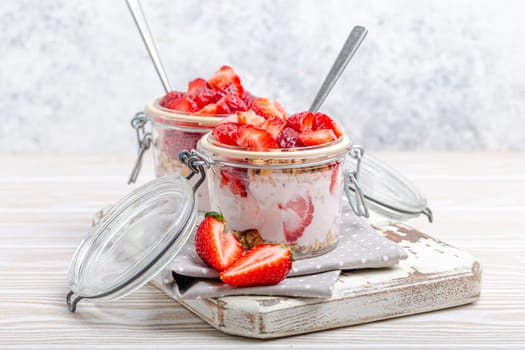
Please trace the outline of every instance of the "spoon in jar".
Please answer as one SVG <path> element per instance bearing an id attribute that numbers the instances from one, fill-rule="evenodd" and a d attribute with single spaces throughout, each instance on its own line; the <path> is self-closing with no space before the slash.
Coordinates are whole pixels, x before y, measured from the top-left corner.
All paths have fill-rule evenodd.
<path id="1" fill-rule="evenodd" d="M 312 104 L 308 111 L 317 112 L 323 103 L 344 70 L 365 38 L 367 33 L 367 29 L 361 26 L 355 26 L 347 38 L 328 74 L 325 79 Z"/>
<path id="2" fill-rule="evenodd" d="M 126 0 L 127 5 L 130 11 L 139 32 L 148 52 L 160 80 L 166 93 L 172 90 L 171 89 L 168 79 L 161 61 L 160 56 L 156 47 L 155 42 L 152 36 L 140 4 L 139 0 Z"/>

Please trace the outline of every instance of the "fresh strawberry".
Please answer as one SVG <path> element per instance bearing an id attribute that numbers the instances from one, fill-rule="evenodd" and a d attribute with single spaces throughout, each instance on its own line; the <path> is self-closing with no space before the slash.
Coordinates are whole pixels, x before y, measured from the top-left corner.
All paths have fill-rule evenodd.
<path id="1" fill-rule="evenodd" d="M 192 93 L 190 93 L 190 97 L 196 102 L 199 107 L 204 107 L 210 104 L 213 104 L 220 100 L 221 96 L 222 95 L 218 92 L 210 88 L 198 88 Z"/>
<path id="2" fill-rule="evenodd" d="M 321 130 L 301 132 L 298 136 L 299 141 L 303 143 L 306 146 L 310 146 L 324 144 L 328 143 L 337 139 L 336 135 L 334 133 L 331 129 L 321 129 Z"/>
<path id="3" fill-rule="evenodd" d="M 343 132 L 340 126 L 333 120 L 327 115 L 319 112 L 318 112 L 314 114 L 313 130 L 329 129 L 333 131 L 336 136 L 337 137 L 338 137 L 342 136 Z"/>
<path id="4" fill-rule="evenodd" d="M 195 112 L 196 114 L 209 115 L 215 115 L 220 114 L 222 113 L 218 113 L 218 108 L 217 104 L 213 103 L 208 105 L 207 105 L 200 109 Z"/>
<path id="5" fill-rule="evenodd" d="M 278 148 L 276 141 L 275 141 L 267 131 L 257 128 L 251 125 L 242 125 L 239 129 L 237 137 L 237 144 L 242 147 L 252 150 L 259 151 L 272 148 Z"/>
<path id="6" fill-rule="evenodd" d="M 195 248 L 198 255 L 206 264 L 218 271 L 223 271 L 241 256 L 243 252 L 243 248 L 240 242 L 231 231 L 225 231 L 225 223 L 222 214 L 214 212 L 205 213 L 205 218 L 200 224 L 195 235 Z"/>
<path id="7" fill-rule="evenodd" d="M 314 208 L 311 197 L 308 194 L 308 198 L 298 195 L 283 205 L 279 204 L 279 208 L 283 210 L 281 217 L 282 221 L 284 234 L 287 242 L 294 242 L 302 236 L 306 227 L 311 224 L 313 218 Z"/>
<path id="8" fill-rule="evenodd" d="M 292 148 L 304 146 L 299 140 L 298 138 L 299 132 L 295 130 L 295 129 L 289 126 L 285 126 L 277 137 L 276 139 L 277 143 L 280 148 Z"/>
<path id="9" fill-rule="evenodd" d="M 257 127 L 261 127 L 266 120 L 264 119 L 266 118 L 257 115 L 252 111 L 247 111 L 245 112 L 237 112 L 237 115 L 239 124 L 244 125 L 251 125 Z"/>
<path id="10" fill-rule="evenodd" d="M 255 102 L 256 97 L 246 90 L 244 90 L 242 97 L 243 100 L 246 104 L 248 109 L 250 109 L 252 107 L 254 100 Z"/>
<path id="11" fill-rule="evenodd" d="M 332 195 L 336 195 L 336 186 L 339 184 L 337 183 L 339 170 L 340 164 L 339 166 L 339 161 L 336 161 L 333 166 L 331 170 L 332 170 L 331 181 L 329 186 L 329 190 Z"/>
<path id="12" fill-rule="evenodd" d="M 246 188 L 248 184 L 247 178 L 247 174 L 241 170 L 230 168 L 225 168 L 221 170 L 220 175 L 221 173 L 221 185 L 220 183 L 221 188 L 227 186 L 234 195 L 238 195 L 242 197 L 247 197 L 247 192 Z"/>
<path id="13" fill-rule="evenodd" d="M 246 105 L 243 100 L 239 97 L 235 95 L 224 95 L 217 103 L 217 105 L 229 113 L 234 113 L 240 111 L 246 111 L 247 109 Z"/>
<path id="14" fill-rule="evenodd" d="M 233 84 L 238 95 L 242 95 L 244 91 L 239 77 L 235 71 L 231 67 L 227 66 L 223 66 L 207 81 L 211 86 L 218 91 L 223 91 L 229 88 L 231 89 L 230 84 Z"/>
<path id="15" fill-rule="evenodd" d="M 183 97 L 185 94 L 185 93 L 177 91 L 170 91 L 159 101 L 159 105 L 163 106 L 161 107 L 166 107 L 166 105 L 169 101 Z"/>
<path id="16" fill-rule="evenodd" d="M 310 112 L 306 111 L 299 113 L 295 114 L 288 117 L 286 121 L 291 127 L 300 132 L 309 131 L 313 130 L 314 118 L 314 114 Z"/>
<path id="17" fill-rule="evenodd" d="M 166 108 L 177 111 L 188 112 L 194 112 L 198 110 L 199 109 L 198 105 L 187 95 L 185 93 L 182 97 L 176 98 L 168 101 L 164 106 Z"/>
<path id="18" fill-rule="evenodd" d="M 292 254 L 289 248 L 283 246 L 278 244 L 261 244 L 252 248 L 245 253 L 227 269 L 220 273 L 220 278 L 224 283 L 235 286 L 243 286 L 272 285 L 277 284 L 286 278 L 291 268 L 292 262 Z"/>
<path id="19" fill-rule="evenodd" d="M 188 83 L 188 88 L 187 92 L 191 95 L 196 93 L 198 89 L 211 89 L 211 87 L 204 78 L 196 78 Z"/>
<path id="20" fill-rule="evenodd" d="M 278 102 L 274 100 L 262 98 L 256 98 L 253 102 L 251 109 L 257 114 L 266 118 L 277 117 L 282 119 L 286 119 L 286 112 L 282 106 Z"/>
<path id="21" fill-rule="evenodd" d="M 223 144 L 237 146 L 237 142 L 236 142 L 239 125 L 232 123 L 225 123 L 217 125 L 213 130 L 212 135 L 215 140 Z"/>
<path id="22" fill-rule="evenodd" d="M 221 119 L 218 124 L 218 125 L 228 123 L 239 124 L 239 120 L 237 115 L 236 114 L 234 115 L 230 115 L 226 117 L 221 118 Z"/>
<path id="23" fill-rule="evenodd" d="M 281 118 L 275 117 L 271 117 L 265 120 L 263 118 L 263 124 L 262 122 L 261 128 L 267 131 L 272 137 L 272 138 L 277 139 L 282 130 L 286 127 L 286 123 Z"/>

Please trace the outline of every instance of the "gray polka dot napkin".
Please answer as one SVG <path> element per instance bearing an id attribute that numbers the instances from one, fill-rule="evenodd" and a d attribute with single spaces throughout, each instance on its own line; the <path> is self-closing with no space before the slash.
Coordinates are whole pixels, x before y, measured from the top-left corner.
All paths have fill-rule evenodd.
<path id="1" fill-rule="evenodd" d="M 398 245 L 382 236 L 363 220 L 355 216 L 349 206 L 345 203 L 342 216 L 340 239 L 336 248 L 330 252 L 318 257 L 294 261 L 289 276 L 279 284 L 274 286 L 249 287 L 237 288 L 223 284 L 218 278 L 218 272 L 204 264 L 195 252 L 193 239 L 189 240 L 181 251 L 168 266 L 162 282 L 164 290 L 173 296 L 185 298 L 212 297 L 231 295 L 279 295 L 327 298 L 331 296 L 332 290 L 341 270 L 347 270 L 369 268 L 382 268 L 396 265 L 399 261 L 407 257 L 406 252 Z"/>

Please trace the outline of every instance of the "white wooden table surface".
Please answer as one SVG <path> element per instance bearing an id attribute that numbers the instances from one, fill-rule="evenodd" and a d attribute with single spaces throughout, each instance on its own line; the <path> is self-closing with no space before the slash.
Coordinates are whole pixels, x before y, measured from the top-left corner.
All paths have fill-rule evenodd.
<path id="1" fill-rule="evenodd" d="M 126 180 L 133 160 L 131 156 L 34 156 L 8 155 L 0 156 L 0 348 L 16 349 L 45 348 L 62 349 L 97 348 L 225 348 L 229 349 L 282 348 L 368 348 L 397 349 L 420 348 L 525 349 L 525 153 L 380 153 L 380 157 L 410 176 L 426 192 L 435 215 L 435 224 L 427 224 L 423 218 L 410 221 L 411 225 L 476 256 L 483 266 L 483 286 L 480 301 L 474 304 L 446 310 L 367 324 L 266 341 L 234 337 L 217 331 L 150 285 L 115 303 L 94 305 L 88 301 L 79 303 L 79 311 L 74 314 L 68 312 L 63 299 L 67 291 L 66 274 L 70 258 L 88 229 L 93 213 L 114 201 L 130 190 Z M 152 176 L 151 164 L 146 163 L 140 178 L 142 183 Z"/>

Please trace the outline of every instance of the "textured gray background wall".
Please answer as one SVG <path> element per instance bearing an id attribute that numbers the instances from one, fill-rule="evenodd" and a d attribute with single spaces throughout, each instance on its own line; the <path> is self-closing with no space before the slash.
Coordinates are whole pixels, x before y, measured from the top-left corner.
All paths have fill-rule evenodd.
<path id="1" fill-rule="evenodd" d="M 221 64 L 230 64 L 238 70 L 246 86 L 255 93 L 276 98 L 291 112 L 307 109 L 352 25 L 361 24 L 369 29 L 368 37 L 322 109 L 341 121 L 354 139 L 373 149 L 440 150 L 525 150 L 525 1 L 465 0 L 415 1 L 282 1 L 142 0 L 143 7 L 157 41 L 173 87 L 182 89 L 195 76 L 209 77 Z M 163 92 L 123 1 L 3 0 L 0 6 L 0 102 L 3 114 L 0 124 L 0 152 L 63 152 L 68 153 L 135 152 L 134 136 L 129 126 L 131 115 Z"/>

